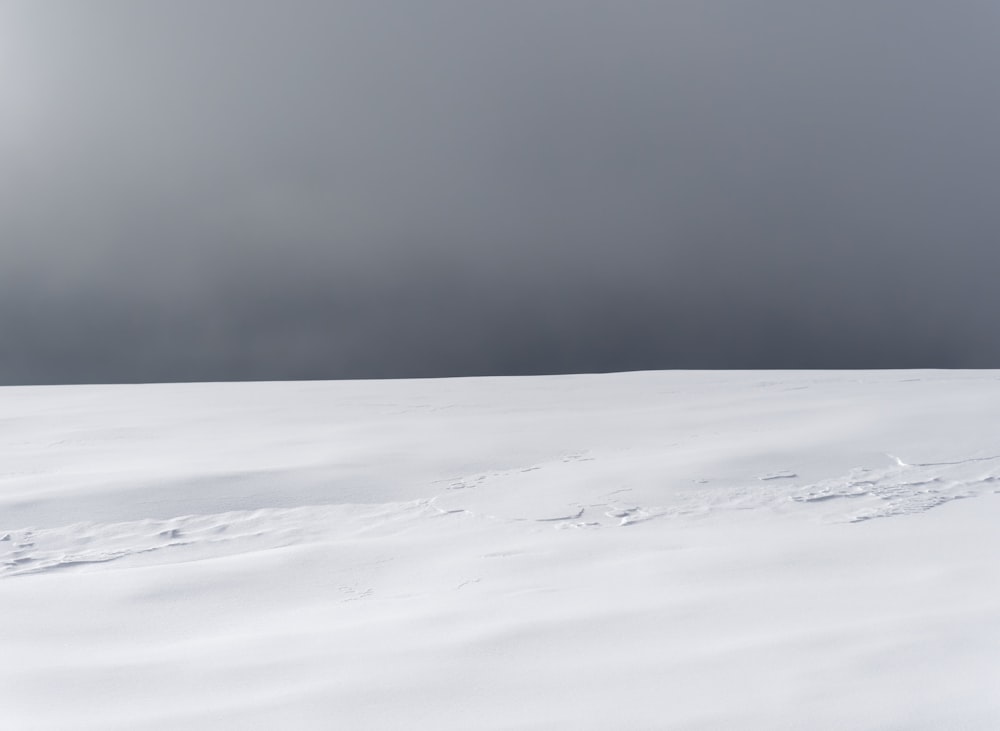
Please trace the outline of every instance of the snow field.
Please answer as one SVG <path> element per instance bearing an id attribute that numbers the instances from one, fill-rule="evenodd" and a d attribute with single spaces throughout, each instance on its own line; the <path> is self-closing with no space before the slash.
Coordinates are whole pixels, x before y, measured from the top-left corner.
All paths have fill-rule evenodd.
<path id="1" fill-rule="evenodd" d="M 675 372 L 506 379 L 0 388 L 0 728 L 39 729 L 612 729 L 996 729 L 1000 723 L 1000 498 L 1000 373 L 988 372 Z"/>

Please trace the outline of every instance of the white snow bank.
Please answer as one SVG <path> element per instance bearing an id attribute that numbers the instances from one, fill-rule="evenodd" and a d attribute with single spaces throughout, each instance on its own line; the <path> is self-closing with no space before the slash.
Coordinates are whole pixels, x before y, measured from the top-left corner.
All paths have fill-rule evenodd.
<path id="1" fill-rule="evenodd" d="M 1000 727 L 1000 497 L 1000 373 L 987 371 L 911 372 L 683 372 L 506 379 L 19 388 L 0 389 L 0 728 L 49 729 L 798 729 L 995 729 Z"/>

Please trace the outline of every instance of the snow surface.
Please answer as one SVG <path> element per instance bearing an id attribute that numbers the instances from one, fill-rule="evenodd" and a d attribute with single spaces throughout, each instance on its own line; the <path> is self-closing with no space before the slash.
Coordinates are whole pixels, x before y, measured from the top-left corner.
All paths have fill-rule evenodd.
<path id="1" fill-rule="evenodd" d="M 462 729 L 998 729 L 1000 721 L 1000 371 L 660 372 L 589 376 L 390 381 L 0 388 L 0 729 Z"/>

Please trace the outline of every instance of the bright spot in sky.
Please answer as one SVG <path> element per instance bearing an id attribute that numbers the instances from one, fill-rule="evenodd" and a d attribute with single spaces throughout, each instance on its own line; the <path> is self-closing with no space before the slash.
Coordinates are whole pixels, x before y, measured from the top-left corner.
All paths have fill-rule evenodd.
<path id="1" fill-rule="evenodd" d="M 16 149 L 28 141 L 30 133 L 37 122 L 40 105 L 40 88 L 37 63 L 33 62 L 26 25 L 22 22 L 15 7 L 0 5 L 0 147 Z"/>

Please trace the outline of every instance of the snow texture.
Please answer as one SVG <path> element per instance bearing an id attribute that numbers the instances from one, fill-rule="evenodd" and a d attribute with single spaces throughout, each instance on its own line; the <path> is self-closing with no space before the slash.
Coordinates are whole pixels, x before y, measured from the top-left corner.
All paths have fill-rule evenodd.
<path id="1" fill-rule="evenodd" d="M 0 729 L 50 730 L 297 729 L 975 729 L 1000 729 L 1000 372 L 663 372 L 526 378 L 0 388 Z"/>

